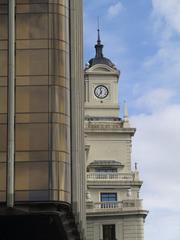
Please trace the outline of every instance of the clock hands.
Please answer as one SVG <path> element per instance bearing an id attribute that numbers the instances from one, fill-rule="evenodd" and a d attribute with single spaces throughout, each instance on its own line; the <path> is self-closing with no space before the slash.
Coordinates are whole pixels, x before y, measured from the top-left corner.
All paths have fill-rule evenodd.
<path id="1" fill-rule="evenodd" d="M 101 98 L 101 99 L 106 97 L 108 95 L 108 91 L 107 87 L 103 86 L 104 85 L 100 85 L 96 87 L 94 91 L 96 97 Z"/>
<path id="2" fill-rule="evenodd" d="M 101 86 L 100 87 L 96 89 L 96 94 L 99 98 L 100 97 L 103 95 L 103 90 Z"/>
<path id="3" fill-rule="evenodd" d="M 100 92 L 99 95 L 100 97 L 103 93 L 102 87 L 99 88 Z"/>

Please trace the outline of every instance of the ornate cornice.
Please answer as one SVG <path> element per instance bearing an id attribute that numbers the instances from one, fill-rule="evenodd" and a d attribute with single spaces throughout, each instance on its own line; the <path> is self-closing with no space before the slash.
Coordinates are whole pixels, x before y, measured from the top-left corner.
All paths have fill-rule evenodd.
<path id="1" fill-rule="evenodd" d="M 113 132 L 120 132 L 129 133 L 133 135 L 134 135 L 135 131 L 135 128 L 124 128 L 123 126 L 123 122 L 122 120 L 118 121 L 90 121 L 86 120 L 84 124 L 85 133 L 86 132 L 103 131 L 110 131 L 110 133 L 113 129 Z"/>

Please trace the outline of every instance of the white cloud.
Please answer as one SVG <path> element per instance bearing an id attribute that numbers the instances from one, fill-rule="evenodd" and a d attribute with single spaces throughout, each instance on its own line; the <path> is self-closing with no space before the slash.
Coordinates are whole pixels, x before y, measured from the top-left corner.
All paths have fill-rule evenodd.
<path id="1" fill-rule="evenodd" d="M 119 15 L 120 13 L 124 8 L 124 7 L 120 1 L 119 0 L 116 4 L 112 5 L 108 8 L 108 16 L 111 17 L 115 17 Z"/>
<path id="2" fill-rule="evenodd" d="M 159 46 L 156 53 L 153 55 L 148 57 L 144 62 L 142 68 L 142 72 L 146 73 L 145 77 L 149 82 L 150 83 L 157 83 L 159 86 L 164 85 L 164 86 L 177 89 L 178 88 L 180 88 L 180 42 L 176 41 L 169 41 L 167 44 Z"/>
<path id="3" fill-rule="evenodd" d="M 155 43 L 157 48 L 155 53 L 147 58 L 144 62 L 141 70 L 144 75 L 144 88 L 146 88 L 147 93 L 138 97 L 135 102 L 137 107 L 143 114 L 134 115 L 131 120 L 132 124 L 137 130 L 134 140 L 133 147 L 133 157 L 134 161 L 138 162 L 140 174 L 144 182 L 143 187 L 141 192 L 144 199 L 144 205 L 150 212 L 145 225 L 145 239 L 157 239 L 176 240 L 180 239 L 180 228 L 178 224 L 180 220 L 179 213 L 180 215 L 180 177 L 179 173 L 180 165 L 180 152 L 179 148 L 180 134 L 180 126 L 179 122 L 180 116 L 180 106 L 178 96 L 178 92 L 180 88 L 180 43 L 177 37 L 180 33 L 180 0 L 152 0 L 153 12 L 152 24 L 155 29 Z M 136 92 L 136 96 L 142 92 L 143 88 Z M 152 90 L 147 91 L 149 84 Z M 176 104 L 172 103 L 176 101 Z"/>
<path id="4" fill-rule="evenodd" d="M 180 23 L 179 25 L 180 19 L 180 1 L 178 0 L 165 0 L 167 1 L 161 0 L 152 0 L 153 8 L 154 8 L 154 12 L 155 16 L 162 19 L 162 21 L 165 21 L 165 24 L 169 27 L 173 29 L 175 31 L 180 34 Z"/>
<path id="5" fill-rule="evenodd" d="M 150 84 L 158 86 L 164 86 L 177 89 L 176 88 L 180 89 L 179 78 L 180 80 L 180 44 L 179 37 L 177 37 L 180 33 L 180 0 L 152 0 L 153 11 L 153 18 L 151 18 L 152 24 L 156 29 L 154 37 L 155 42 L 156 46 L 154 54 L 147 56 L 142 65 L 141 72 L 145 73 L 145 79 L 146 84 Z"/>
<path id="6" fill-rule="evenodd" d="M 156 88 L 158 89 L 152 89 L 154 90 L 150 91 L 146 94 L 140 97 L 136 100 L 137 107 L 141 108 L 142 109 L 146 111 L 144 112 L 151 111 L 149 112 L 156 111 L 163 108 L 169 103 L 171 99 L 175 94 L 172 90 L 168 89 L 160 88 Z"/>
<path id="7" fill-rule="evenodd" d="M 132 154 L 134 161 L 138 162 L 139 169 L 141 178 L 144 182 L 141 194 L 143 195 L 145 208 L 150 211 L 145 228 L 147 235 L 146 239 L 163 239 L 170 240 L 172 239 L 177 240 L 179 235 L 180 228 L 178 224 L 180 217 L 179 218 L 180 210 L 180 177 L 179 173 L 180 167 L 180 152 L 179 148 L 180 132 L 180 126 L 179 122 L 180 116 L 180 105 L 167 104 L 167 105 L 149 115 L 145 114 L 134 115 L 131 119 L 132 126 L 136 126 L 137 130 L 133 144 L 133 154 Z M 151 230 L 158 228 L 158 232 L 153 231 Z M 165 217 L 166 221 L 163 221 Z"/>

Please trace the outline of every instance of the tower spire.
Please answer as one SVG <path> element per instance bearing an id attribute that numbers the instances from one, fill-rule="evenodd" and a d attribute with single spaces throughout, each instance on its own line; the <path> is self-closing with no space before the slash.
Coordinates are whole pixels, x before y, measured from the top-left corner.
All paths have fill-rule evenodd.
<path id="1" fill-rule="evenodd" d="M 97 44 L 100 45 L 101 44 L 100 33 L 100 29 L 98 27 L 97 31 L 98 33 Z"/>
<path id="2" fill-rule="evenodd" d="M 94 57 L 99 58 L 103 58 L 103 51 L 102 53 L 103 45 L 101 43 L 100 33 L 99 22 L 99 16 L 98 19 L 98 24 L 97 28 L 98 26 L 97 31 L 97 44 L 95 46 L 96 52 L 96 56 Z"/>
<path id="3" fill-rule="evenodd" d="M 100 45 L 101 44 L 100 33 L 99 21 L 99 17 L 98 16 L 97 23 L 97 30 L 98 34 L 97 43 L 98 44 Z"/>
<path id="4" fill-rule="evenodd" d="M 90 64 L 87 67 L 86 65 L 86 69 L 90 68 L 94 65 L 99 64 L 103 64 L 107 65 L 112 68 L 117 70 L 115 66 L 111 61 L 111 60 L 105 57 L 104 57 L 103 53 L 103 49 L 104 45 L 101 42 L 100 30 L 99 21 L 99 16 L 97 19 L 97 40 L 94 47 L 95 47 L 95 57 L 90 59 L 88 63 Z"/>

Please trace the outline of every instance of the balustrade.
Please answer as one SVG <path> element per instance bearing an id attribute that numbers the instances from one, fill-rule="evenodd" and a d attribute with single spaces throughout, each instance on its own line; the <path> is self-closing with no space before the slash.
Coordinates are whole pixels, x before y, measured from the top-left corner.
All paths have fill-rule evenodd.
<path id="1" fill-rule="evenodd" d="M 128 173 L 128 174 L 116 172 L 109 172 L 111 173 L 105 172 L 88 172 L 87 175 L 87 180 L 114 180 L 127 180 L 132 181 L 133 179 L 133 175 Z"/>
<path id="2" fill-rule="evenodd" d="M 125 210 L 129 208 L 139 209 L 143 209 L 142 202 L 142 200 L 140 199 L 130 199 L 128 200 L 119 201 L 99 202 L 95 202 L 93 203 L 92 201 L 92 207 L 88 207 L 88 209 L 92 209 L 94 212 L 94 210 L 97 211 L 104 211 L 105 209 L 108 210 L 108 209 L 110 210 L 117 209 L 121 210 Z"/>
<path id="3" fill-rule="evenodd" d="M 100 209 L 109 209 L 116 208 L 120 208 L 122 204 L 121 202 L 97 202 L 99 203 L 94 203 L 94 207 Z"/>

